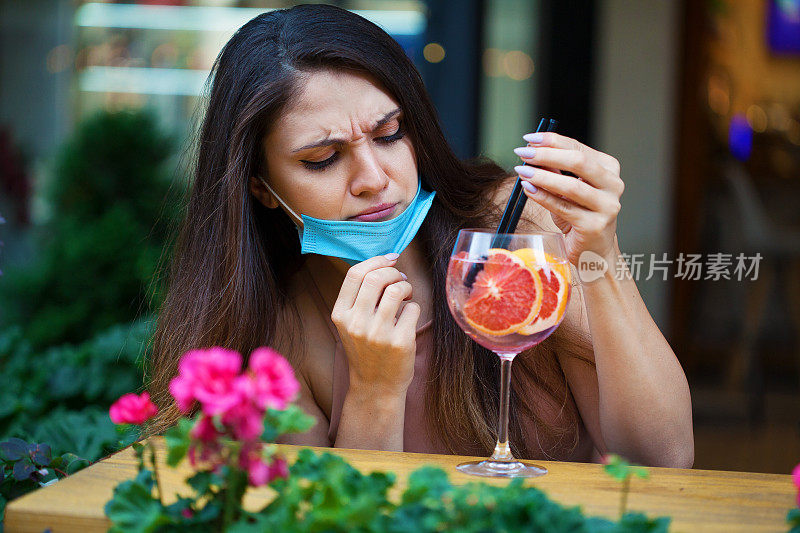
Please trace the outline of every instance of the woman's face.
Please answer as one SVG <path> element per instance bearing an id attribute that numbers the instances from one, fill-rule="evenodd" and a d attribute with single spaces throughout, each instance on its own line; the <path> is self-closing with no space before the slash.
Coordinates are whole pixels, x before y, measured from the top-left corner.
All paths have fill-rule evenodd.
<path id="1" fill-rule="evenodd" d="M 403 126 L 404 118 L 397 102 L 384 90 L 367 76 L 354 73 L 323 70 L 308 75 L 299 96 L 273 125 L 263 143 L 268 173 L 265 179 L 286 204 L 297 213 L 328 220 L 382 221 L 397 217 L 410 203 L 416 194 L 418 182 L 415 153 Z M 257 180 L 251 180 L 251 191 L 268 207 L 279 207 L 274 198 Z"/>

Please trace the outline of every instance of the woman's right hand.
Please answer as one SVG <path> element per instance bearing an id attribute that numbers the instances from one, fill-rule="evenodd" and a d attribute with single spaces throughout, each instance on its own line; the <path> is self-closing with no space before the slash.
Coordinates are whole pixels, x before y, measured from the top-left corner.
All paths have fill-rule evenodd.
<path id="1" fill-rule="evenodd" d="M 412 287 L 404 275 L 394 267 L 398 254 L 388 254 L 371 258 L 350 268 L 347 273 L 332 311 L 331 318 L 337 329 L 348 359 L 350 390 L 368 394 L 374 398 L 405 395 L 413 376 L 416 347 L 416 327 L 420 312 L 419 304 L 407 301 L 412 297 Z"/>

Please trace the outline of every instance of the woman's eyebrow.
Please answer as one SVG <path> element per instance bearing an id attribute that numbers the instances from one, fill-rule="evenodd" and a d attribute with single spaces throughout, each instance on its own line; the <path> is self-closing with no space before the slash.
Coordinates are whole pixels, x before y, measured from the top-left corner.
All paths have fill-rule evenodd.
<path id="1" fill-rule="evenodd" d="M 296 149 L 292 150 L 292 153 L 296 153 L 303 150 L 337 144 L 343 144 L 349 141 L 347 139 L 337 138 L 325 138 L 325 139 L 311 143 Z M 379 128 L 387 123 L 402 111 L 399 107 L 387 113 L 373 124 L 371 131 Z"/>

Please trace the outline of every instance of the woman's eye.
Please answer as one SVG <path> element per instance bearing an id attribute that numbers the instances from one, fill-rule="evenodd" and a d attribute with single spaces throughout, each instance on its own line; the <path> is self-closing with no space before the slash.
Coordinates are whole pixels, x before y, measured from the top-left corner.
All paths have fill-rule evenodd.
<path id="1" fill-rule="evenodd" d="M 403 138 L 405 134 L 404 129 L 403 131 L 402 125 L 398 125 L 398 128 L 396 132 L 390 135 L 381 137 L 377 137 L 375 140 L 380 143 L 387 144 L 397 141 Z"/>
<path id="2" fill-rule="evenodd" d="M 301 160 L 301 161 L 306 168 L 310 170 L 320 170 L 334 163 L 338 157 L 338 152 L 334 152 L 330 157 L 322 161 L 317 162 Z"/>
<path id="3" fill-rule="evenodd" d="M 339 152 L 335 152 L 330 157 L 322 161 L 314 161 L 300 160 L 304 167 L 310 170 L 321 170 L 333 164 L 339 158 Z M 405 136 L 405 131 L 400 123 L 396 132 L 388 136 L 376 137 L 375 141 L 382 144 L 390 144 L 399 140 Z"/>

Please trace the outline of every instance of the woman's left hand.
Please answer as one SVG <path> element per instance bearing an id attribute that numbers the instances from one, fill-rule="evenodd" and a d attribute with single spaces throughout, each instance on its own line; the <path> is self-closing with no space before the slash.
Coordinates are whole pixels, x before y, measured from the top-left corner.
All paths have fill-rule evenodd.
<path id="1" fill-rule="evenodd" d="M 529 146 L 515 149 L 515 153 L 531 166 L 516 166 L 515 170 L 523 180 L 525 194 L 550 212 L 554 222 L 565 235 L 568 260 L 577 266 L 581 254 L 586 251 L 594 252 L 607 260 L 612 260 L 615 253 L 615 237 L 617 216 L 620 210 L 620 199 L 625 186 L 620 176 L 620 164 L 615 158 L 586 146 L 571 138 L 548 132 L 524 135 Z M 577 177 L 565 175 L 559 171 L 569 171 Z"/>

